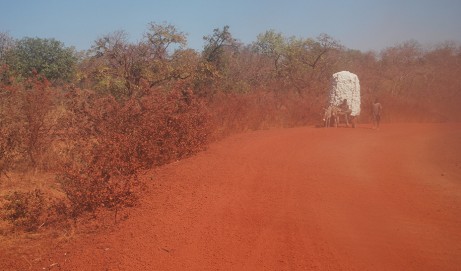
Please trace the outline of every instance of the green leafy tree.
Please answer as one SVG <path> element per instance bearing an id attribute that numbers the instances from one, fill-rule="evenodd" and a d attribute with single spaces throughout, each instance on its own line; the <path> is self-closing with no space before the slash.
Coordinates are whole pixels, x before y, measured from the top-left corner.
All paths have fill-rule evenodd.
<path id="1" fill-rule="evenodd" d="M 342 46 L 335 40 L 326 34 L 322 34 L 315 39 L 311 38 L 302 38 L 292 37 L 288 40 L 285 53 L 284 76 L 288 85 L 295 88 L 298 92 L 311 91 L 315 91 L 318 95 L 325 88 L 329 81 L 330 77 L 336 70 L 338 60 L 339 56 L 335 52 L 341 52 Z"/>
<path id="2" fill-rule="evenodd" d="M 232 60 L 239 52 L 239 45 L 235 39 L 234 39 L 229 31 L 229 26 L 225 25 L 222 30 L 218 28 L 214 29 L 212 35 L 202 37 L 204 38 L 205 44 L 202 53 L 202 59 L 198 66 L 198 75 L 195 84 L 197 89 L 196 92 L 203 96 L 212 97 L 218 89 L 225 88 L 226 82 L 231 72 L 230 68 Z"/>
<path id="3" fill-rule="evenodd" d="M 124 31 L 115 31 L 97 39 L 91 49 L 92 56 L 87 61 L 83 61 L 80 70 L 87 75 L 82 77 L 91 81 L 90 87 L 98 91 L 110 93 L 116 97 L 131 95 L 135 73 L 134 69 L 137 64 L 133 58 L 133 48 L 128 41 L 128 34 Z"/>
<path id="4" fill-rule="evenodd" d="M 277 74 L 279 74 L 281 68 L 280 66 L 283 58 L 284 52 L 285 54 L 286 43 L 285 39 L 281 33 L 277 33 L 273 30 L 269 30 L 264 33 L 257 36 L 257 40 L 253 46 L 255 50 L 259 53 L 268 57 L 273 62 L 274 68 Z"/>
<path id="5" fill-rule="evenodd" d="M 7 53 L 14 47 L 14 39 L 6 32 L 0 32 L 0 64 L 4 64 Z"/>
<path id="6" fill-rule="evenodd" d="M 44 76 L 49 80 L 53 82 L 59 82 L 70 81 L 74 74 L 77 60 L 73 48 L 65 47 L 63 43 L 54 39 L 50 39 L 32 38 L 26 37 L 17 42 L 13 49 L 10 50 L 7 56 L 7 63 L 16 73 L 24 78 L 35 76 L 34 72 Z"/>
<path id="7" fill-rule="evenodd" d="M 191 63 L 195 63 L 198 58 L 190 49 L 183 49 L 187 43 L 186 35 L 179 31 L 172 25 L 164 23 L 160 24 L 151 22 L 143 40 L 137 43 L 129 43 L 127 34 L 123 31 L 114 32 L 97 39 L 91 50 L 93 55 L 88 59 L 82 62 L 82 78 L 93 81 L 94 89 L 112 94 L 117 97 L 129 97 L 145 88 L 155 87 L 191 77 L 195 68 Z"/>
<path id="8" fill-rule="evenodd" d="M 185 34 L 177 29 L 175 26 L 165 23 L 160 24 L 152 22 L 150 22 L 148 31 L 145 36 L 146 38 L 142 45 L 148 48 L 149 56 L 147 60 L 148 66 L 147 75 L 145 79 L 149 82 L 149 87 L 153 87 L 173 81 L 186 79 L 190 77 L 194 68 L 185 63 L 191 60 L 194 64 L 194 58 L 196 58 L 191 51 L 183 48 L 187 45 L 187 38 Z"/>
<path id="9" fill-rule="evenodd" d="M 147 42 L 152 49 L 154 54 L 156 58 L 160 59 L 164 59 L 169 57 L 170 50 L 173 50 L 175 46 L 180 48 L 185 46 L 187 43 L 187 39 L 185 34 L 177 29 L 174 25 L 169 24 L 165 23 L 159 24 L 154 22 L 150 22 L 148 26 L 149 26 L 148 32 L 146 34 Z"/>
<path id="10" fill-rule="evenodd" d="M 226 55 L 226 49 L 231 48 L 236 48 L 236 40 L 232 36 L 229 30 L 229 26 L 225 25 L 222 30 L 218 28 L 214 29 L 212 35 L 207 36 L 203 37 L 206 43 L 204 47 L 203 54 L 204 59 L 209 63 L 213 63 L 218 70 L 221 71 L 225 68 L 226 62 L 225 53 Z"/>

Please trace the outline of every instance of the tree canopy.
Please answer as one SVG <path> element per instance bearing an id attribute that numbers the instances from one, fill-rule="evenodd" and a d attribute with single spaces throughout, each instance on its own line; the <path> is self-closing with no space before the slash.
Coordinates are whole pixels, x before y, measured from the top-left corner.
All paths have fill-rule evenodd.
<path id="1" fill-rule="evenodd" d="M 77 58 L 74 49 L 69 47 L 65 47 L 63 43 L 54 39 L 47 39 L 26 37 L 16 42 L 13 48 L 6 53 L 6 61 L 10 68 L 23 78 L 27 78 L 36 73 L 43 75 L 49 80 L 53 82 L 62 81 L 70 81 L 74 75 L 77 62 Z"/>

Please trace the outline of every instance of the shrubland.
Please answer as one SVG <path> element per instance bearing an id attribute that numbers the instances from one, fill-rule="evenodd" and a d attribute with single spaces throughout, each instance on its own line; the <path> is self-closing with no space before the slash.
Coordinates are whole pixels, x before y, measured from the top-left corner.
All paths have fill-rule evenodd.
<path id="1" fill-rule="evenodd" d="M 363 52 L 346 48 L 333 38 L 325 34 L 312 38 L 287 37 L 272 30 L 259 34 L 253 44 L 243 44 L 233 37 L 228 26 L 216 29 L 205 38 L 202 53 L 187 47 L 187 37 L 173 25 L 150 23 L 143 39 L 135 43 L 128 41 L 126 32 L 118 31 L 99 37 L 88 51 L 78 52 L 53 39 L 27 38 L 16 41 L 3 32 L 0 36 L 0 195 L 1 234 L 19 231 L 36 231 L 53 226 L 77 224 L 80 217 L 96 214 L 100 210 L 111 210 L 116 221 L 119 210 L 135 205 L 144 185 L 139 175 L 142 171 L 190 156 L 206 148 L 209 142 L 240 131 L 318 124 L 326 103 L 331 75 L 338 71 L 347 70 L 359 75 L 363 110 L 358 123 L 369 123 L 372 100 L 379 98 L 384 107 L 383 122 L 410 121 L 460 121 L 461 81 L 461 48 L 459 44 L 447 42 L 425 49 L 417 41 L 409 41 L 377 52 Z"/>

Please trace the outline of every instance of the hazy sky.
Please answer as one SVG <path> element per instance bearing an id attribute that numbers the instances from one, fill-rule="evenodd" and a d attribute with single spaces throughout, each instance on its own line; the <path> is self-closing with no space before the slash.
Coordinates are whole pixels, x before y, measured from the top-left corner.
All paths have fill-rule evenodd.
<path id="1" fill-rule="evenodd" d="M 322 0 L 225 0 L 126 0 L 0 0 L 0 32 L 7 32 L 15 38 L 31 37 L 54 38 L 63 42 L 67 46 L 75 46 L 78 50 L 89 49 L 94 41 L 99 37 L 117 30 L 125 30 L 133 41 L 141 40 L 149 22 L 161 23 L 166 22 L 175 26 L 178 30 L 188 34 L 188 47 L 201 50 L 204 44 L 203 37 L 212 34 L 213 29 L 229 25 L 233 37 L 247 44 L 256 40 L 257 35 L 271 29 L 282 33 L 286 36 L 315 37 L 322 33 L 326 33 L 339 41 L 348 48 L 364 51 L 372 50 L 377 51 L 410 40 L 415 40 L 424 45 L 433 45 L 446 41 L 461 42 L 461 0 Z"/>

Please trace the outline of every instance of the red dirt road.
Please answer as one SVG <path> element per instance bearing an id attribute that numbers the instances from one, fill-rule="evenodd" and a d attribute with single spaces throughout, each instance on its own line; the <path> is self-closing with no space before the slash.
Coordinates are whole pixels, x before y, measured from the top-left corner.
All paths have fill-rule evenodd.
<path id="1" fill-rule="evenodd" d="M 383 125 L 380 132 L 360 126 L 356 129 L 334 128 L 327 129 L 299 128 L 254 132 L 235 136 L 214 144 L 206 151 L 188 159 L 168 165 L 146 175 L 153 180 L 140 206 L 133 209 L 130 217 L 109 233 L 96 235 L 70 245 L 50 258 L 50 263 L 57 262 L 55 270 L 426 270 L 461 270 L 461 124 L 422 124 L 400 125 Z"/>

